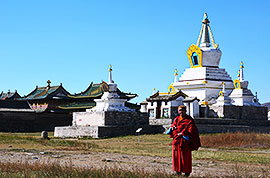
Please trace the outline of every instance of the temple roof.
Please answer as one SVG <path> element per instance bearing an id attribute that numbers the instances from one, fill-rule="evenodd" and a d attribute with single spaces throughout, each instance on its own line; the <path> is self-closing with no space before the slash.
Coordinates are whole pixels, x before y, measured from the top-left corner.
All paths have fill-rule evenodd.
<path id="1" fill-rule="evenodd" d="M 176 99 L 181 96 L 185 98 L 186 97 L 188 96 L 185 94 L 180 90 L 179 91 L 171 93 L 170 92 L 166 93 L 160 93 L 158 92 L 154 94 L 145 100 L 150 102 L 153 101 L 171 101 Z"/>
<path id="2" fill-rule="evenodd" d="M 69 95 L 69 97 L 74 98 L 100 98 L 103 94 L 103 93 L 108 91 L 109 89 L 108 84 L 106 82 L 102 81 L 102 83 L 98 84 L 94 84 L 92 81 L 88 88 L 84 91 L 80 93 L 72 95 Z M 137 94 L 127 93 L 125 93 L 117 89 L 117 93 L 120 97 L 122 99 L 127 99 L 129 100 L 137 96 Z"/>
<path id="3" fill-rule="evenodd" d="M 50 81 L 48 81 L 48 83 L 47 87 L 38 87 L 38 86 L 29 94 L 28 95 L 21 98 L 19 99 L 22 100 L 34 100 L 50 98 L 66 98 L 68 97 L 66 96 L 71 94 L 63 88 L 62 84 L 61 84 L 57 86 L 50 86 Z"/>
<path id="4" fill-rule="evenodd" d="M 8 91 L 7 93 L 3 93 L 3 90 L 1 94 L 0 92 L 0 100 L 11 100 L 17 98 L 21 98 L 21 97 L 17 92 L 17 90 L 14 91 L 16 92 L 12 92 Z"/>

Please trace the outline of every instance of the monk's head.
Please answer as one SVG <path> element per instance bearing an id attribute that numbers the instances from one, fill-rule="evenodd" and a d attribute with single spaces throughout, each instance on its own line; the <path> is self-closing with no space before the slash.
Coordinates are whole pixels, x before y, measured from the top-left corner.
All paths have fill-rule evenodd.
<path id="1" fill-rule="evenodd" d="M 180 116 L 182 116 L 186 115 L 186 106 L 182 105 L 181 104 L 178 108 L 178 112 Z"/>

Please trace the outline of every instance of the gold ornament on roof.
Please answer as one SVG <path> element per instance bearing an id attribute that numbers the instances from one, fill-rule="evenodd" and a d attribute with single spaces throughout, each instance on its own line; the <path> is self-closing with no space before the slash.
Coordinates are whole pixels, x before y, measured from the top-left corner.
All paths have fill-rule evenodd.
<path id="1" fill-rule="evenodd" d="M 49 79 L 47 82 L 47 87 L 51 87 L 50 86 L 51 81 Z"/>
<path id="2" fill-rule="evenodd" d="M 109 69 L 107 70 L 112 71 L 112 67 L 110 63 L 109 68 Z"/>
<path id="3" fill-rule="evenodd" d="M 234 85 L 235 89 L 241 89 L 241 82 L 237 79 L 234 80 Z"/>
<path id="4" fill-rule="evenodd" d="M 243 61 L 241 61 L 241 63 L 240 68 L 244 68 L 243 63 Z"/>
<path id="5" fill-rule="evenodd" d="M 176 68 L 175 71 L 175 76 L 179 74 L 176 72 L 178 72 Z"/>
<path id="6" fill-rule="evenodd" d="M 170 93 L 174 93 L 175 92 L 175 88 L 174 88 L 173 84 L 174 83 L 170 84 L 168 88 L 169 92 Z"/>
<path id="7" fill-rule="evenodd" d="M 220 91 L 219 94 L 219 96 L 224 96 L 224 95 L 222 91 Z"/>

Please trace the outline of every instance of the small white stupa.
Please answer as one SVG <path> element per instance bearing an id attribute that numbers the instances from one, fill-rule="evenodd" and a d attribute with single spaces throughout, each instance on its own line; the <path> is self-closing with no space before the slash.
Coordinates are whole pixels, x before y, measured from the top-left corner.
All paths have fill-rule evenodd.
<path id="1" fill-rule="evenodd" d="M 178 81 L 173 83 L 173 87 L 182 91 L 189 96 L 196 97 L 200 100 L 200 104 L 208 105 L 209 104 L 214 104 L 219 95 L 219 93 L 222 89 L 222 83 L 224 83 L 226 89 L 229 94 L 233 89 L 233 82 L 231 78 L 225 69 L 219 68 L 219 64 L 222 53 L 218 46 L 215 42 L 209 25 L 210 22 L 206 13 L 202 22 L 202 26 L 198 40 L 196 45 L 192 44 L 189 48 L 187 54 L 191 67 L 186 69 L 183 73 Z M 211 42 L 209 41 L 211 37 Z"/>
<path id="2" fill-rule="evenodd" d="M 108 71 L 109 69 L 109 79 L 108 84 L 107 82 L 109 88 L 108 91 L 104 92 L 104 93 L 101 98 L 102 99 L 95 99 L 96 105 L 94 108 L 88 109 L 87 108 L 86 112 L 90 112 L 109 111 L 128 112 L 133 112 L 136 110 L 132 109 L 131 109 L 125 106 L 126 99 L 120 99 L 120 97 L 117 93 L 117 84 L 113 82 L 112 77 L 112 67 L 110 64 Z"/>
<path id="3" fill-rule="evenodd" d="M 214 105 L 222 106 L 223 105 L 231 105 L 231 99 L 228 95 L 228 93 L 225 88 L 225 84 L 223 81 L 222 85 L 223 87 L 222 91 L 219 92 L 219 96 Z"/>
<path id="4" fill-rule="evenodd" d="M 255 102 L 254 104 L 254 96 L 251 91 L 247 88 L 248 86 L 248 81 L 244 80 L 244 74 L 243 70 L 244 66 L 243 67 L 243 62 L 241 62 L 240 68 L 238 76 L 238 79 L 235 79 L 234 82 L 235 89 L 231 92 L 230 97 L 232 100 L 232 104 L 237 106 L 252 105 L 258 105 L 258 102 Z"/>
<path id="5" fill-rule="evenodd" d="M 128 135 L 135 134 L 138 128 L 143 128 L 143 133 L 162 133 L 164 130 L 164 128 L 160 126 L 150 126 L 148 117 L 147 113 L 138 112 L 125 106 L 127 99 L 121 99 L 117 92 L 117 84 L 113 82 L 112 77 L 112 68 L 110 64 L 109 69 L 109 80 L 102 96 L 101 99 L 95 99 L 96 106 L 91 109 L 87 109 L 86 112 L 73 112 L 73 117 L 72 126 L 62 127 L 55 127 L 54 137 L 74 137 L 89 136 L 94 138 L 105 137 L 111 137 L 123 135 Z"/>

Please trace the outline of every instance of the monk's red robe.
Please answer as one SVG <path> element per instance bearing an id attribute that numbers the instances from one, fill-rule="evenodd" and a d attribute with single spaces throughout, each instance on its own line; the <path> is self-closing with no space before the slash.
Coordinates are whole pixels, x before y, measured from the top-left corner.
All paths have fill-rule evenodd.
<path id="1" fill-rule="evenodd" d="M 192 156 L 191 152 L 192 152 L 190 141 L 192 137 L 193 129 L 195 130 L 197 129 L 195 125 L 194 120 L 188 115 L 186 115 L 182 117 L 181 116 L 177 116 L 174 120 L 174 121 L 171 127 L 176 127 L 176 131 L 175 129 L 170 135 L 173 139 L 172 148 L 172 152 L 173 170 L 177 172 L 190 173 L 191 173 L 192 169 Z M 189 140 L 184 139 L 183 136 L 188 136 Z M 177 134 L 182 133 L 182 136 Z"/>

